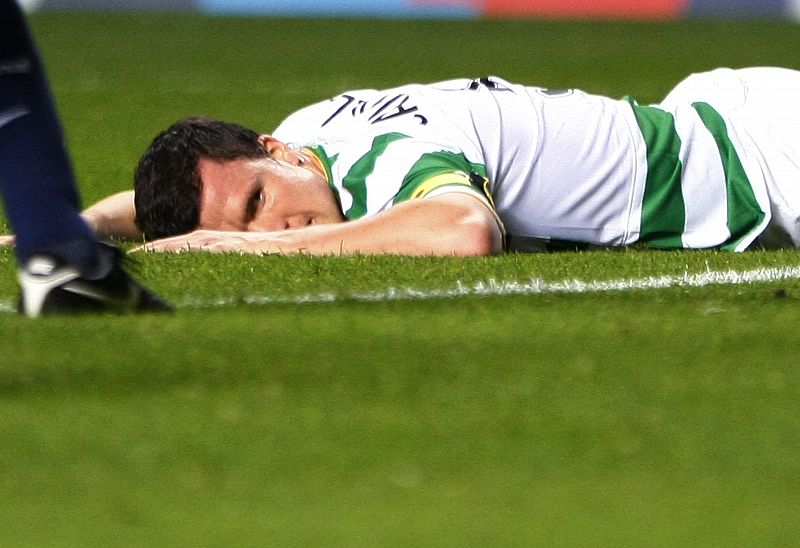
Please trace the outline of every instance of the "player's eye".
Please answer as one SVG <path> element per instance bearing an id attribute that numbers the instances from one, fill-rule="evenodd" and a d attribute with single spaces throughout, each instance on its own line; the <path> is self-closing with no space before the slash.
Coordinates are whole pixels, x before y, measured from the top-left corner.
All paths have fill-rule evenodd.
<path id="1" fill-rule="evenodd" d="M 256 190 L 251 196 L 248 202 L 247 207 L 247 218 L 252 219 L 259 209 L 264 200 L 264 194 L 262 190 Z"/>

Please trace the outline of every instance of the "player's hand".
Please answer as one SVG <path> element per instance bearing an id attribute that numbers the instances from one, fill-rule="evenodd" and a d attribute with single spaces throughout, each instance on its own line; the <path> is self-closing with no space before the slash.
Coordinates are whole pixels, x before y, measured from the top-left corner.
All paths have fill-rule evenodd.
<path id="1" fill-rule="evenodd" d="M 279 246 L 273 244 L 270 233 L 256 232 L 235 232 L 204 230 L 198 230 L 186 234 L 152 241 L 131 250 L 131 252 L 195 252 L 199 251 L 212 252 L 268 253 L 275 253 L 280 252 Z"/>
<path id="2" fill-rule="evenodd" d="M 13 235 L 0 235 L 0 247 L 11 247 L 15 245 L 15 236 Z"/>

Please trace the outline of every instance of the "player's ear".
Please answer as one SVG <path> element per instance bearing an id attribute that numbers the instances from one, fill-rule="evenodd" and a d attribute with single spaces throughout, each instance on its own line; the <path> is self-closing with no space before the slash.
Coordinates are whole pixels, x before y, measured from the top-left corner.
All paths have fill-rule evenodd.
<path id="1" fill-rule="evenodd" d="M 302 165 L 305 161 L 298 146 L 287 144 L 269 135 L 261 135 L 258 140 L 259 144 L 272 158 L 286 162 L 295 165 Z"/>
<path id="2" fill-rule="evenodd" d="M 288 146 L 270 135 L 265 134 L 258 137 L 258 142 L 262 149 L 267 152 L 271 156 L 279 159 L 283 159 L 282 157 L 288 150 Z"/>

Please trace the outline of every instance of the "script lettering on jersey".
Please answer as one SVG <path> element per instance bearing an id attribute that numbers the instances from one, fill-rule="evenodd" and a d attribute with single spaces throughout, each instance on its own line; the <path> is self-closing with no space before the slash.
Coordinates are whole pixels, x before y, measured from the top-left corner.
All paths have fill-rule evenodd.
<path id="1" fill-rule="evenodd" d="M 369 102 L 347 94 L 344 94 L 332 100 L 342 102 L 334 112 L 322 123 L 323 127 L 339 116 L 343 115 L 358 118 L 366 117 L 370 124 L 375 124 L 403 116 L 413 116 L 421 126 L 429 123 L 426 117 L 418 112 L 418 107 L 410 103 L 410 97 L 406 94 L 400 94 L 393 96 L 385 96 L 376 101 Z"/>

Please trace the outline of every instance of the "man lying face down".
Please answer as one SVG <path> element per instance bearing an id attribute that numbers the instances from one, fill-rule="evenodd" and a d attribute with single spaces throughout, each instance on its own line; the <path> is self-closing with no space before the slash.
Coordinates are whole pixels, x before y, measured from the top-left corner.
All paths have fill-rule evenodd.
<path id="1" fill-rule="evenodd" d="M 321 254 L 384 253 L 415 255 L 484 255 L 509 250 L 540 250 L 563 247 L 639 245 L 654 248 L 715 248 L 739 251 L 754 247 L 798 246 L 800 239 L 800 72 L 777 68 L 721 69 L 687 77 L 660 104 L 643 106 L 630 99 L 618 100 L 574 90 L 555 90 L 514 84 L 497 77 L 452 80 L 428 85 L 414 84 L 387 90 L 356 90 L 291 113 L 271 135 L 262 135 L 238 125 L 202 117 L 181 120 L 156 137 L 139 162 L 135 179 L 135 225 L 149 241 L 145 248 L 156 251 L 191 250 Z"/>

